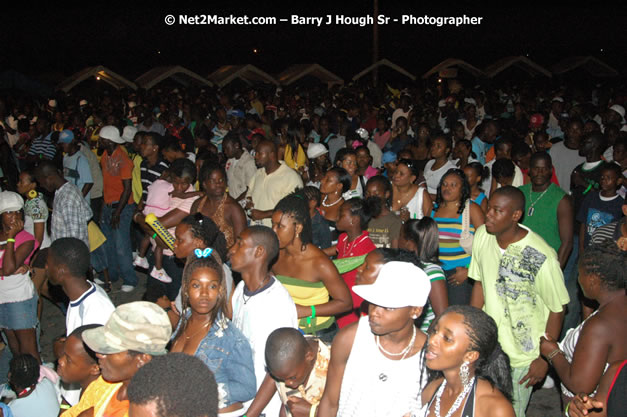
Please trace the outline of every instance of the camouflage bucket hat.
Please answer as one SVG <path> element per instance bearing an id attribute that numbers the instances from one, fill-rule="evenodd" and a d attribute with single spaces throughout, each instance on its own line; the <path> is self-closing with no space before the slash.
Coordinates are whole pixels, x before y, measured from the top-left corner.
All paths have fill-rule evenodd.
<path id="1" fill-rule="evenodd" d="M 139 301 L 121 305 L 115 309 L 108 321 L 104 326 L 88 330 L 82 333 L 82 339 L 93 351 L 103 354 L 112 354 L 130 350 L 155 355 L 164 355 L 168 352 L 165 348 L 170 339 L 171 333 L 171 325 L 166 312 L 156 304 L 149 302 Z"/>

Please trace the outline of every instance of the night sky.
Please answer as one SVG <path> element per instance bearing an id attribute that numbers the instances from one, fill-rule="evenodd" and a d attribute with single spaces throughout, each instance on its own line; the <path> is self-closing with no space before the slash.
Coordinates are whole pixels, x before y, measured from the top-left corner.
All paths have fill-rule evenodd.
<path id="1" fill-rule="evenodd" d="M 253 7 L 237 2 L 207 2 L 207 6 L 196 8 L 149 6 L 142 8 L 106 9 L 71 9 L 63 11 L 56 8 L 21 11 L 3 15 L 0 69 L 14 69 L 30 75 L 53 74 L 66 76 L 86 66 L 102 64 L 132 80 L 154 66 L 180 64 L 204 76 L 222 65 L 252 63 L 272 74 L 276 74 L 291 64 L 317 62 L 347 79 L 372 62 L 372 26 L 295 26 L 288 23 L 278 23 L 273 26 L 199 26 L 165 25 L 164 18 L 168 14 L 262 15 L 288 19 L 290 15 L 317 16 L 341 14 L 357 16 L 372 14 L 372 0 L 364 1 L 304 2 L 292 1 L 281 7 L 277 1 L 266 7 L 260 7 L 265 1 L 257 1 Z M 625 8 L 590 9 L 525 7 L 516 9 L 478 9 L 468 2 L 452 8 L 437 10 L 430 6 L 419 6 L 427 2 L 395 2 L 380 0 L 380 13 L 399 18 L 403 14 L 439 16 L 480 16 L 484 18 L 480 26 L 444 27 L 391 24 L 380 27 L 380 58 L 388 58 L 415 74 L 420 74 L 447 57 L 461 58 L 481 68 L 504 56 L 526 54 L 541 65 L 551 66 L 562 58 L 573 55 L 595 55 L 625 73 L 624 64 L 627 60 L 627 14 Z M 224 3 L 235 3 L 225 8 Z"/>

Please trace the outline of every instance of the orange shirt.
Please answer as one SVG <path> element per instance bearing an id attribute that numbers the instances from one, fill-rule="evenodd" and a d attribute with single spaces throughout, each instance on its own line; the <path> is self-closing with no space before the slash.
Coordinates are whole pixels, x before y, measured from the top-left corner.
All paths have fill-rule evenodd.
<path id="1" fill-rule="evenodd" d="M 103 180 L 103 195 L 105 204 L 111 204 L 119 201 L 124 189 L 122 181 L 126 179 L 131 180 L 132 178 L 133 163 L 126 153 L 123 151 L 121 146 L 118 146 L 110 157 L 107 151 L 103 152 L 100 162 L 102 170 Z M 132 191 L 129 197 L 128 204 L 134 203 Z"/>
<path id="2" fill-rule="evenodd" d="M 116 394 L 112 396 L 103 413 L 103 417 L 126 417 L 130 406 L 129 400 L 125 400 L 119 401 L 117 398 L 117 391 Z"/>

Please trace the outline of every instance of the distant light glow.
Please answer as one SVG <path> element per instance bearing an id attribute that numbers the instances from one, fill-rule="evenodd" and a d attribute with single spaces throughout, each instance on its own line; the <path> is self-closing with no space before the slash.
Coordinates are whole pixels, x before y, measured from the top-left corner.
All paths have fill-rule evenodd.
<path id="1" fill-rule="evenodd" d="M 161 50 L 160 52 L 158 49 L 157 54 L 161 54 Z"/>
<path id="2" fill-rule="evenodd" d="M 253 49 L 253 53 L 257 54 L 258 53 L 258 49 L 254 48 L 256 49 Z"/>
<path id="3" fill-rule="evenodd" d="M 100 76 L 98 76 L 97 75 L 96 80 L 100 80 Z"/>
<path id="4" fill-rule="evenodd" d="M 441 83 L 442 81 L 442 79 L 440 78 L 438 78 L 438 83 Z"/>

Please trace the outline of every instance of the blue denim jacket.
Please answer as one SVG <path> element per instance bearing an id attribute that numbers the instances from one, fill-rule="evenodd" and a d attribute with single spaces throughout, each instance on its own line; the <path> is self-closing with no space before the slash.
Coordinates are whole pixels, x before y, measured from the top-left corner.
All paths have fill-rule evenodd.
<path id="1" fill-rule="evenodd" d="M 252 350 L 248 341 L 240 331 L 226 318 L 218 318 L 200 343 L 194 355 L 205 363 L 214 374 L 218 387 L 219 410 L 237 402 L 245 402 L 254 398 L 256 391 L 256 382 L 254 370 Z M 179 322 L 175 335 L 181 330 Z M 188 317 L 192 313 L 188 312 Z"/>

